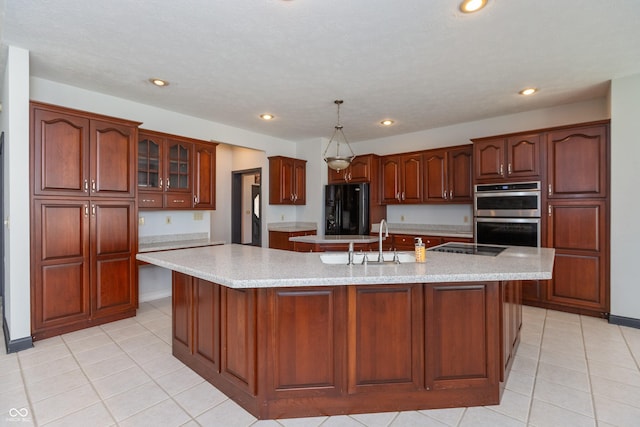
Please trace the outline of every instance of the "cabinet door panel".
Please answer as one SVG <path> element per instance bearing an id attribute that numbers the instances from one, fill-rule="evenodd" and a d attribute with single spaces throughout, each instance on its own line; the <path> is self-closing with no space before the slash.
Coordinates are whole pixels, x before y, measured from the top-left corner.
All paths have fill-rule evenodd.
<path id="1" fill-rule="evenodd" d="M 147 191 L 163 191 L 163 167 L 164 163 L 163 150 L 163 139 L 153 135 L 140 132 L 138 146 L 138 188 Z"/>
<path id="2" fill-rule="evenodd" d="M 450 150 L 447 154 L 447 178 L 449 194 L 447 200 L 451 202 L 472 202 L 473 191 L 472 180 L 472 147 Z"/>
<path id="3" fill-rule="evenodd" d="M 165 190 L 173 192 L 180 192 L 191 193 L 191 174 L 193 150 L 193 144 L 182 141 L 167 139 L 166 160 L 166 165 L 167 171 L 165 175 L 167 179 L 165 183 Z"/>
<path id="4" fill-rule="evenodd" d="M 34 195 L 53 195 L 62 194 L 79 196 L 88 195 L 89 163 L 89 120 L 81 117 L 34 108 L 33 115 L 32 143 L 34 160 Z"/>
<path id="5" fill-rule="evenodd" d="M 92 273 L 92 299 L 93 311 L 95 316 L 107 315 L 134 308 L 137 304 L 137 275 L 135 271 L 135 257 L 133 251 L 136 237 L 134 201 L 125 199 L 116 201 L 106 200 L 92 201 L 92 229 L 91 242 L 92 263 L 95 267 Z"/>
<path id="6" fill-rule="evenodd" d="M 402 203 L 422 203 L 422 183 L 423 179 L 422 164 L 422 157 L 420 153 L 415 155 L 407 155 L 402 157 L 402 165 L 401 170 L 402 174 L 401 195 Z"/>
<path id="7" fill-rule="evenodd" d="M 223 375 L 240 387 L 252 394 L 256 394 L 256 350 L 254 338 L 256 333 L 256 321 L 255 290 L 243 290 L 227 288 L 222 288 L 221 299 L 222 303 L 221 336 L 221 370 Z"/>
<path id="8" fill-rule="evenodd" d="M 422 354 L 415 344 L 421 335 L 420 320 L 414 303 L 420 302 L 419 286 L 406 285 L 380 286 L 373 287 L 361 286 L 348 288 L 348 307 L 354 307 L 348 320 L 349 366 L 349 390 L 355 393 L 358 389 L 377 388 L 387 388 L 393 386 L 404 385 L 414 387 L 422 383 L 420 371 L 422 364 L 420 360 Z M 377 355 L 373 359 L 370 355 Z"/>
<path id="9" fill-rule="evenodd" d="M 32 330 L 37 331 L 43 329 L 89 318 L 90 314 L 89 297 L 89 261 L 89 222 L 88 203 L 81 201 L 51 200 L 35 200 L 32 227 L 32 239 L 34 250 L 33 266 L 34 276 L 32 282 Z"/>
<path id="10" fill-rule="evenodd" d="M 216 372 L 220 371 L 220 293 L 220 285 L 197 278 L 193 278 L 194 284 L 194 297 L 193 314 L 194 318 L 193 329 L 193 354 L 204 362 Z"/>
<path id="11" fill-rule="evenodd" d="M 381 188 L 382 196 L 382 202 L 388 204 L 399 203 L 400 185 L 401 168 L 400 159 L 398 156 L 387 156 L 382 158 L 382 166 L 381 164 L 382 174 Z"/>
<path id="12" fill-rule="evenodd" d="M 282 391 L 297 389 L 336 387 L 338 379 L 336 375 L 336 345 L 338 341 L 334 321 L 336 317 L 335 288 L 317 288 L 315 289 L 276 290 L 271 294 L 273 299 L 274 339 L 273 347 L 274 355 L 274 389 Z"/>
<path id="13" fill-rule="evenodd" d="M 436 151 L 427 153 L 424 157 L 425 167 L 425 202 L 436 201 L 440 202 L 444 201 L 447 183 L 446 182 L 446 151 Z"/>
<path id="14" fill-rule="evenodd" d="M 548 147 L 548 170 L 549 198 L 576 197 L 607 197 L 607 167 L 609 163 L 607 142 L 608 134 L 607 125 L 596 126 L 551 132 L 547 135 Z"/>
<path id="15" fill-rule="evenodd" d="M 508 139 L 507 144 L 507 173 L 509 178 L 524 177 L 536 177 L 540 175 L 540 145 L 541 147 L 540 134 L 513 137 Z"/>
<path id="16" fill-rule="evenodd" d="M 191 349 L 191 344 L 192 323 L 191 321 L 193 300 L 192 291 L 192 277 L 184 274 L 172 271 L 172 314 L 173 346 L 179 345 L 184 348 Z"/>
<path id="17" fill-rule="evenodd" d="M 547 240 L 553 248 L 566 250 L 601 251 L 604 237 L 605 218 L 604 203 L 599 201 L 591 202 L 577 202 L 568 201 L 564 202 L 550 202 L 551 215 L 548 219 L 548 224 L 551 240 Z"/>
<path id="18" fill-rule="evenodd" d="M 208 146 L 204 145 L 197 145 L 195 148 L 195 167 L 194 192 L 195 196 L 194 203 L 194 208 L 211 209 L 215 209 L 215 180 L 216 166 L 215 145 Z"/>
<path id="19" fill-rule="evenodd" d="M 302 205 L 306 204 L 306 162 L 302 161 L 294 161 L 294 204 L 298 205 Z"/>
<path id="20" fill-rule="evenodd" d="M 549 300 L 576 306 L 584 306 L 594 308 L 601 308 L 605 312 L 605 288 L 602 284 L 604 280 L 600 256 L 594 255 L 583 255 L 569 254 L 560 252 L 556 254 L 554 265 L 553 278 L 550 282 L 551 286 Z"/>
<path id="21" fill-rule="evenodd" d="M 504 152 L 504 139 L 499 139 L 495 140 L 485 141 L 474 143 L 474 177 L 479 180 L 488 179 L 503 178 L 505 153 Z"/>
<path id="22" fill-rule="evenodd" d="M 114 197 L 134 197 L 135 193 L 135 148 L 137 133 L 136 128 L 95 120 L 91 120 L 91 127 L 91 195 Z"/>

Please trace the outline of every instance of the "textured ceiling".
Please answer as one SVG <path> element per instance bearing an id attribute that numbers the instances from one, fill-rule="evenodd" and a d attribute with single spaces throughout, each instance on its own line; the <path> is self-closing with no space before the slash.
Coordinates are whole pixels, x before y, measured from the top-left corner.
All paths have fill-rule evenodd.
<path id="1" fill-rule="evenodd" d="M 2 21 L 2 43 L 30 50 L 31 75 L 294 141 L 330 136 L 336 119 L 334 99 L 345 99 L 340 118 L 350 142 L 375 138 L 606 96 L 609 80 L 640 73 L 640 0 L 489 0 L 487 8 L 469 16 L 458 11 L 459 0 L 411 0 L 391 1 L 355 0 L 142 0 L 5 0 Z M 517 96 L 517 91 L 526 86 L 540 87 L 540 93 L 530 97 Z M 160 89 L 147 82 L 151 76 L 170 80 L 170 86 Z M 271 122 L 260 121 L 258 115 L 268 111 L 277 117 Z M 384 128 L 377 122 L 388 117 L 396 120 L 396 125 Z"/>

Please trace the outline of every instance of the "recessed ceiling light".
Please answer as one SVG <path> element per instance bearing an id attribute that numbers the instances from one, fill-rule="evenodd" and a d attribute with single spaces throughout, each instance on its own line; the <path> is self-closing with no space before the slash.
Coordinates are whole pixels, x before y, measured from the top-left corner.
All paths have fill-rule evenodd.
<path id="1" fill-rule="evenodd" d="M 270 120 L 274 119 L 274 116 L 271 114 L 265 113 L 260 115 L 260 118 L 264 120 Z"/>
<path id="2" fill-rule="evenodd" d="M 384 120 L 383 120 L 379 123 L 385 126 L 390 126 L 394 124 L 395 122 L 393 120 L 388 119 Z"/>
<path id="3" fill-rule="evenodd" d="M 536 88 L 526 88 L 518 92 L 521 95 L 526 95 L 524 96 L 531 95 L 537 92 L 539 90 Z"/>
<path id="4" fill-rule="evenodd" d="M 460 5 L 460 10 L 465 13 L 472 13 L 477 11 L 481 9 L 486 6 L 487 0 L 464 0 Z"/>
<path id="5" fill-rule="evenodd" d="M 157 78 L 150 78 L 149 81 L 153 84 L 159 87 L 164 87 L 169 85 L 169 83 L 168 81 Z"/>

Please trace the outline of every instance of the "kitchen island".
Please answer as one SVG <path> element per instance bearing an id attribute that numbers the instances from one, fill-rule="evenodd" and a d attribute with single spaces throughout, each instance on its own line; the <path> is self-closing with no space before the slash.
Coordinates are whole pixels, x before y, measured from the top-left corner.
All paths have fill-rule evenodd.
<path id="1" fill-rule="evenodd" d="M 521 321 L 520 280 L 550 279 L 553 266 L 554 249 L 510 247 L 495 257 L 449 253 L 428 252 L 426 263 L 347 265 L 323 264 L 319 255 L 237 245 L 219 246 L 140 254 L 137 259 L 173 270 L 173 354 L 256 417 L 264 419 L 497 404 L 518 342 Z"/>

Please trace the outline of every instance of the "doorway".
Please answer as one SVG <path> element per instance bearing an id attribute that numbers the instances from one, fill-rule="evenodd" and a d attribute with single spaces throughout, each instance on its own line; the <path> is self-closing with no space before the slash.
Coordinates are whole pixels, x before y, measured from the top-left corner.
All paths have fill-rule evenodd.
<path id="1" fill-rule="evenodd" d="M 262 202 L 261 191 L 261 168 L 236 171 L 232 171 L 232 216 L 231 220 L 232 232 L 232 243 L 248 245 L 262 247 L 262 217 L 261 206 Z"/>

